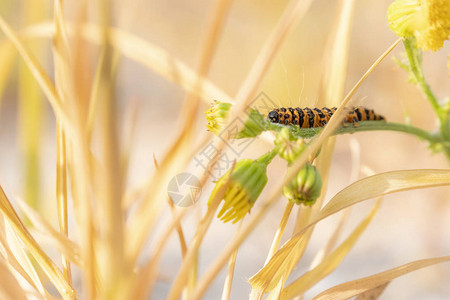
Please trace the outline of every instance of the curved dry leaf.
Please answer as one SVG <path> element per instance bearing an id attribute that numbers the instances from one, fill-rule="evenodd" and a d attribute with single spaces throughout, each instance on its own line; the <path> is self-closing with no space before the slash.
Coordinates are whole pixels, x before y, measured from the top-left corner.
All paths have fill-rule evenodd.
<path id="1" fill-rule="evenodd" d="M 354 183 L 337 193 L 322 209 L 320 213 L 319 219 L 322 219 L 330 215 L 335 213 L 344 208 L 355 204 L 362 201 L 396 192 L 423 188 L 450 185 L 450 170 L 442 169 L 423 169 L 421 170 L 407 170 L 386 172 L 371 176 L 360 180 Z"/>
<path id="2" fill-rule="evenodd" d="M 384 284 L 369 290 L 361 294 L 354 299 L 357 300 L 374 300 L 379 298 L 379 297 L 383 292 L 386 288 L 390 281 Z"/>
<path id="3" fill-rule="evenodd" d="M 296 241 L 295 243 L 286 243 L 274 254 L 266 265 L 253 276 L 249 280 L 253 290 L 259 291 L 261 293 L 265 293 L 268 291 L 272 291 L 284 277 L 286 279 L 296 264 L 303 253 L 303 249 L 306 248 L 305 244 L 309 239 L 309 234 L 302 234 Z M 300 252 L 299 249 L 302 249 Z"/>
<path id="4" fill-rule="evenodd" d="M 289 242 L 293 243 L 297 236 L 310 227 L 327 217 L 345 208 L 366 200 L 377 197 L 397 192 L 415 189 L 450 185 L 450 170 L 440 169 L 424 169 L 422 170 L 407 170 L 386 172 L 371 176 L 360 180 L 348 186 L 335 195 L 322 209 L 315 219 L 301 230 Z"/>
<path id="5" fill-rule="evenodd" d="M 279 270 L 285 270 L 289 262 L 294 262 L 295 250 L 301 242 L 304 236 L 304 232 L 323 219 L 347 207 L 362 201 L 399 191 L 429 187 L 450 185 L 450 170 L 406 170 L 404 171 L 395 171 L 379 174 L 365 178 L 356 182 L 342 190 L 329 201 L 328 203 L 310 223 L 300 230 L 279 249 L 264 268 L 249 280 L 253 289 L 264 290 L 274 288 L 276 284 L 281 277 Z M 272 277 L 271 281 L 265 280 Z"/>
<path id="6" fill-rule="evenodd" d="M 406 264 L 371 276 L 347 282 L 331 288 L 314 297 L 313 300 L 346 299 L 350 298 L 383 285 L 391 281 L 396 278 L 416 270 L 436 264 L 450 261 L 450 256 L 446 256 L 442 257 L 438 257 L 429 259 L 425 259 L 412 262 Z"/>
<path id="7" fill-rule="evenodd" d="M 338 247 L 318 265 L 316 267 L 309 271 L 282 290 L 281 297 L 280 299 L 289 299 L 301 295 L 326 276 L 336 269 L 348 253 L 353 247 L 359 238 L 368 226 L 373 218 L 379 207 L 382 200 L 379 200 L 365 219 L 358 225 L 344 242 Z"/>

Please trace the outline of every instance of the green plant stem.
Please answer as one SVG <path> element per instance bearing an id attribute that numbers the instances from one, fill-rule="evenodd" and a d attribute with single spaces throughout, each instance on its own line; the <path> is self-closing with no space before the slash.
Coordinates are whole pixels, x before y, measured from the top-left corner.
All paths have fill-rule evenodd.
<path id="1" fill-rule="evenodd" d="M 442 141 L 440 137 L 429 132 L 414 126 L 406 124 L 389 122 L 366 121 L 368 122 L 360 122 L 357 128 L 352 126 L 346 128 L 342 128 L 337 131 L 336 134 L 350 133 L 362 131 L 372 131 L 376 130 L 393 131 L 402 132 L 407 133 L 413 135 L 422 140 L 425 140 L 433 144 L 441 143 Z"/>
<path id="2" fill-rule="evenodd" d="M 414 135 L 420 139 L 428 141 L 432 145 L 449 143 L 449 141 L 445 141 L 438 135 L 433 134 L 424 130 L 410 125 L 390 122 L 370 121 L 358 122 L 358 126 L 350 125 L 340 128 L 333 134 L 336 135 L 367 131 L 374 131 L 378 130 L 402 132 Z M 288 127 L 295 138 L 311 138 L 318 134 L 322 128 L 311 128 L 301 129 L 297 126 L 274 124 L 269 124 L 267 130 L 280 131 L 284 127 Z"/>
<path id="3" fill-rule="evenodd" d="M 422 52 L 416 46 L 415 40 L 411 38 L 408 38 L 403 41 L 407 56 L 409 61 L 411 74 L 412 73 L 416 81 L 424 93 L 438 117 L 442 125 L 444 122 L 444 113 L 437 99 L 431 90 L 425 79 L 423 72 L 422 63 Z"/>

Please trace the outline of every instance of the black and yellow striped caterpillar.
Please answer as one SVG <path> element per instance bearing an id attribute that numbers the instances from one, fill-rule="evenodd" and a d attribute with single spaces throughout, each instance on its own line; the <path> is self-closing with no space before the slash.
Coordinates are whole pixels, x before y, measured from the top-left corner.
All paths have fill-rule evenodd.
<path id="1" fill-rule="evenodd" d="M 268 113 L 268 119 L 273 123 L 277 123 L 286 125 L 290 124 L 297 125 L 301 128 L 312 128 L 325 126 L 336 110 L 336 107 L 331 108 L 323 107 L 322 109 L 316 108 L 293 108 L 289 107 L 287 108 L 276 108 Z M 358 121 L 385 120 L 384 117 L 374 112 L 374 110 L 360 106 L 351 108 L 343 122 L 346 123 L 353 123 L 354 127 L 358 125 Z"/>

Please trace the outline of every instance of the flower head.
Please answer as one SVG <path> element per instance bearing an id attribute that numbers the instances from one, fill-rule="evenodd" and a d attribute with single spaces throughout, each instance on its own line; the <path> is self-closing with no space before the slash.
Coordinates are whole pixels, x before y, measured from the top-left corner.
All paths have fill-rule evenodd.
<path id="1" fill-rule="evenodd" d="M 222 221 L 235 223 L 240 220 L 249 212 L 264 188 L 268 180 L 266 174 L 267 166 L 275 155 L 274 151 L 269 153 L 256 160 L 248 159 L 243 159 L 236 163 L 236 165 L 231 174 L 231 179 L 230 177 L 229 171 L 218 180 L 211 194 L 208 204 L 209 206 L 212 200 L 219 189 L 229 180 L 229 184 L 223 197 L 224 203 L 218 215 L 218 216 Z"/>
<path id="2" fill-rule="evenodd" d="M 215 100 L 210 109 L 205 112 L 207 121 L 208 121 L 207 128 L 216 135 L 220 133 L 220 132 L 223 128 L 226 122 L 227 117 L 232 104 L 223 102 L 220 102 Z"/>
<path id="3" fill-rule="evenodd" d="M 390 28 L 400 37 L 408 37 L 415 36 L 417 40 L 417 45 L 424 50 L 430 50 L 435 51 L 442 47 L 445 40 L 447 40 L 450 34 L 450 1 L 446 0 L 397 0 L 390 5 L 387 16 Z"/>
<path id="4" fill-rule="evenodd" d="M 310 205 L 314 204 L 316 200 L 320 195 L 322 185 L 322 181 L 320 175 L 314 166 L 310 164 L 306 164 L 293 179 L 292 181 L 283 188 L 283 194 L 288 200 L 297 204 L 303 203 L 305 205 Z"/>
<path id="5" fill-rule="evenodd" d="M 229 112 L 231 108 L 232 104 L 218 101 L 214 101 L 210 109 L 205 112 L 207 121 L 208 121 L 207 128 L 212 132 L 217 135 L 221 133 L 226 123 Z M 255 137 L 262 133 L 265 128 L 266 121 L 263 115 L 256 110 L 250 109 L 247 115 L 247 119 L 245 121 L 244 126 L 240 132 L 233 134 L 232 138 L 238 139 Z"/>

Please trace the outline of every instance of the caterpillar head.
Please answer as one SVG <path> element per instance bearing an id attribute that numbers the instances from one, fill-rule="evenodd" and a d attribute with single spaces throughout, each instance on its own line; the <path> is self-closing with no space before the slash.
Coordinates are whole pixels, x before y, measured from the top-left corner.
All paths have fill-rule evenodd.
<path id="1" fill-rule="evenodd" d="M 274 110 L 268 113 L 268 119 L 273 123 L 278 123 L 279 121 L 279 117 L 280 117 L 278 112 Z"/>

